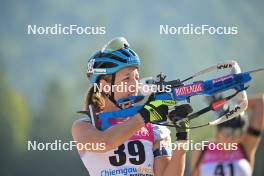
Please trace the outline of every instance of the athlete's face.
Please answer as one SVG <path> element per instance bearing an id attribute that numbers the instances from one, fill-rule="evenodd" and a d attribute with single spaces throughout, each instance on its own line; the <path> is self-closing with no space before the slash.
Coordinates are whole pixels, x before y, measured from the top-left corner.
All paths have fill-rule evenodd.
<path id="1" fill-rule="evenodd" d="M 139 79 L 138 67 L 128 67 L 126 68 L 125 68 L 116 73 L 116 77 L 115 84 L 116 86 L 114 92 L 115 90 L 115 99 L 117 100 L 123 98 L 125 98 L 129 96 L 133 96 L 137 95 L 137 87 Z"/>

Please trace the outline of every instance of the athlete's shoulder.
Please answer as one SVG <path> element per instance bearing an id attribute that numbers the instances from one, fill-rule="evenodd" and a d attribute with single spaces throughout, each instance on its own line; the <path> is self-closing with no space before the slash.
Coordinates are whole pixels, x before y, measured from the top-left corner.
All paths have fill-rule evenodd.
<path id="1" fill-rule="evenodd" d="M 85 126 L 90 125 L 88 126 L 92 125 L 91 119 L 88 117 L 84 117 L 80 118 L 74 121 L 72 125 L 72 130 L 77 129 L 84 125 L 87 125 Z"/>
<path id="2" fill-rule="evenodd" d="M 94 127 L 91 122 L 89 118 L 85 117 L 81 118 L 80 118 L 74 121 L 71 128 L 71 132 L 74 139 L 77 141 L 78 137 L 79 136 L 83 134 L 85 132 L 86 134 L 89 130 L 90 131 L 94 129 Z"/>

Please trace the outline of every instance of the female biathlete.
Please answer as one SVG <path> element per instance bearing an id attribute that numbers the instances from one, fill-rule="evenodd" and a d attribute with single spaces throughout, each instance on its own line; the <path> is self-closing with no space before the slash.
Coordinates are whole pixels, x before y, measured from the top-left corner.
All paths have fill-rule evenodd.
<path id="1" fill-rule="evenodd" d="M 210 142 L 217 144 L 221 143 L 224 144 L 237 144 L 237 147 L 233 147 L 209 149 L 207 146 L 204 150 L 197 150 L 192 153 L 191 162 L 191 176 L 251 176 L 253 172 L 256 151 L 260 142 L 261 138 L 261 132 L 264 127 L 264 98 L 263 94 L 258 96 L 252 97 L 249 99 L 249 103 L 247 111 L 251 112 L 250 113 L 250 117 L 248 121 L 245 116 L 241 115 L 231 120 L 218 125 L 217 129 L 217 133 L 215 139 Z M 222 109 L 219 113 L 220 116 L 228 112 L 228 107 L 226 110 Z"/>
<path id="2" fill-rule="evenodd" d="M 175 106 L 175 101 L 165 101 L 157 100 L 153 101 L 149 99 L 137 114 L 125 120 L 118 121 L 109 119 L 113 125 L 106 130 L 102 130 L 91 123 L 91 119 L 85 118 L 75 121 L 72 127 L 72 134 L 75 141 L 84 145 L 88 143 L 93 144 L 105 144 L 99 149 L 89 149 L 83 148 L 78 150 L 81 158 L 90 175 L 95 176 L 130 175 L 133 176 L 178 176 L 183 175 L 185 166 L 185 151 L 180 149 L 172 151 L 170 147 L 171 140 L 170 136 L 170 132 L 167 128 L 151 124 L 150 122 L 157 121 L 163 121 L 167 119 L 168 111 L 169 106 Z M 97 116 L 101 113 L 115 111 L 121 108 L 117 101 L 119 99 L 137 95 L 137 86 L 139 78 L 138 70 L 140 63 L 138 55 L 130 48 L 128 42 L 123 37 L 112 40 L 101 50 L 94 54 L 88 62 L 87 76 L 91 82 L 101 86 L 124 85 L 134 89 L 127 89 L 123 92 L 117 92 L 116 89 L 99 91 L 97 88 L 95 93 L 93 87 L 89 90 L 85 102 L 85 110 L 87 110 L 92 104 Z M 176 133 L 177 142 L 186 142 L 188 135 L 188 131 L 183 129 Z M 180 108 L 176 111 L 181 114 L 188 114 L 184 108 Z"/>

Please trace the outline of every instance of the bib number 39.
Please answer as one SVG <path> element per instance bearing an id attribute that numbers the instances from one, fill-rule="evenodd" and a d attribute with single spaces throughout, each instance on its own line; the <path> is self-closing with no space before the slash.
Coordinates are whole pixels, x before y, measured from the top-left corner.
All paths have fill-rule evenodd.
<path id="1" fill-rule="evenodd" d="M 115 156 L 110 156 L 109 159 L 111 165 L 116 166 L 120 166 L 124 165 L 127 161 L 127 159 L 128 159 L 130 163 L 136 165 L 140 165 L 145 162 L 146 159 L 144 146 L 142 142 L 137 140 L 133 141 L 129 141 L 127 144 L 128 154 L 125 153 L 125 145 L 123 144 L 119 146 L 117 150 L 114 151 Z M 129 155 L 129 156 L 126 155 L 130 154 Z"/>

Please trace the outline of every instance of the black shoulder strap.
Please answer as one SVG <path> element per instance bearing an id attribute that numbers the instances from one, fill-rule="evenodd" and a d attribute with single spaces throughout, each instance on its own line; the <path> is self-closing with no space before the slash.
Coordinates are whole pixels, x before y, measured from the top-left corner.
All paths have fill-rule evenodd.
<path id="1" fill-rule="evenodd" d="M 92 125 L 96 127 L 96 128 L 100 130 L 100 125 L 98 123 L 98 116 L 95 112 L 92 104 L 91 103 L 88 107 L 88 110 L 82 111 L 78 111 L 77 113 L 85 114 L 87 115 L 89 120 L 91 121 L 89 122 L 93 124 Z"/>
<path id="2" fill-rule="evenodd" d="M 201 151 L 200 155 L 199 155 L 197 160 L 195 164 L 193 169 L 192 169 L 190 173 L 192 173 L 190 175 L 192 176 L 194 173 L 196 169 L 198 169 L 199 166 L 202 160 L 205 153 L 208 148 L 205 146 L 204 150 Z"/>

